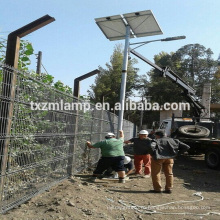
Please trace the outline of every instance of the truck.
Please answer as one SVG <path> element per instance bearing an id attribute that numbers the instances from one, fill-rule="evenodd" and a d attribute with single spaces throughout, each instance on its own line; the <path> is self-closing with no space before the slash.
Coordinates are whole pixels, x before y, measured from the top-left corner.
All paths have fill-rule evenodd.
<path id="1" fill-rule="evenodd" d="M 186 118 L 180 117 L 176 117 L 173 113 L 172 118 L 164 119 L 158 128 L 165 131 L 166 135 L 171 137 L 176 138 L 190 146 L 189 154 L 205 154 L 205 161 L 207 166 L 212 169 L 216 169 L 220 168 L 220 121 L 214 121 L 210 118 L 206 118 L 207 111 L 205 107 L 200 102 L 196 95 L 196 91 L 175 73 L 168 67 L 162 68 L 157 65 L 153 63 L 145 57 L 140 54 L 133 49 L 131 49 L 130 52 L 131 53 L 139 58 L 160 72 L 160 77 L 165 77 L 169 79 L 183 90 L 183 95 L 185 96 L 185 100 L 190 104 L 192 111 L 192 116 Z"/>

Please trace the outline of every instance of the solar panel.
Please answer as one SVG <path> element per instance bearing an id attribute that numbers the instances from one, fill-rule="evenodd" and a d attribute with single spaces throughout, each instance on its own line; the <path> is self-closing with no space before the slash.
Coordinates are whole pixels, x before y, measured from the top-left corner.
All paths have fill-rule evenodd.
<path id="1" fill-rule="evenodd" d="M 137 12 L 120 15 L 111 16 L 107 17 L 97 18 L 95 20 L 97 24 L 102 31 L 106 38 L 110 40 L 111 41 L 125 39 L 126 37 L 126 25 L 130 25 L 130 38 L 139 37 L 149 36 L 163 34 L 163 33 L 153 14 L 150 9 L 145 11 Z"/>

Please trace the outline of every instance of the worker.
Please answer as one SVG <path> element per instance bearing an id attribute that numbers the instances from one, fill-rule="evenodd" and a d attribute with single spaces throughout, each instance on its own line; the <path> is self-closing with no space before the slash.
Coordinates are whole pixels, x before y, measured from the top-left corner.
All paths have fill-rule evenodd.
<path id="1" fill-rule="evenodd" d="M 119 183 L 125 183 L 125 178 L 124 180 L 125 175 L 124 166 L 124 158 L 125 156 L 123 148 L 124 136 L 123 132 L 121 129 L 119 132 L 119 139 L 116 139 L 114 134 L 113 133 L 109 133 L 105 136 L 105 140 L 103 141 L 98 142 L 94 144 L 91 144 L 91 142 L 87 141 L 87 146 L 90 148 L 100 148 L 101 150 L 101 155 L 102 155 L 93 174 L 94 177 L 98 177 L 102 175 L 102 174 L 108 167 L 112 167 L 112 169 L 118 173 L 119 179 Z"/>
<path id="2" fill-rule="evenodd" d="M 144 176 L 142 177 L 146 178 L 150 177 L 151 171 L 151 157 L 149 153 L 149 150 L 151 146 L 151 139 L 148 138 L 148 131 L 146 130 L 141 130 L 139 133 L 139 137 L 137 138 L 133 138 L 124 142 L 125 144 L 133 143 L 134 157 L 135 174 L 138 175 L 142 175 L 142 165 L 144 162 Z"/>
<path id="3" fill-rule="evenodd" d="M 124 162 L 125 172 L 126 177 L 127 176 L 131 174 L 134 170 L 133 165 L 133 161 L 132 160 L 129 156 L 125 156 Z"/>
<path id="4" fill-rule="evenodd" d="M 173 169 L 174 159 L 177 155 L 178 153 L 182 153 L 188 150 L 189 150 L 190 147 L 184 143 L 183 143 L 176 139 L 170 138 L 165 136 L 165 132 L 163 130 L 159 130 L 155 132 L 155 140 L 152 140 L 151 149 L 152 160 L 151 161 L 151 174 L 153 186 L 154 190 L 150 190 L 153 192 L 158 193 L 162 193 L 161 179 L 160 175 L 162 168 L 165 175 L 166 181 L 165 190 L 162 192 L 167 193 L 172 193 L 173 185 Z"/>
<path id="5" fill-rule="evenodd" d="M 149 133 L 148 138 L 153 139 L 155 139 L 155 130 L 154 129 Z"/>
<path id="6" fill-rule="evenodd" d="M 131 174 L 134 170 L 133 166 L 133 162 L 131 158 L 129 156 L 125 156 L 124 160 L 125 176 L 126 177 Z M 110 178 L 118 178 L 118 173 L 114 171 L 113 171 L 112 167 L 110 167 L 105 171 L 104 176 L 108 176 Z M 128 177 L 127 179 L 129 179 Z"/>

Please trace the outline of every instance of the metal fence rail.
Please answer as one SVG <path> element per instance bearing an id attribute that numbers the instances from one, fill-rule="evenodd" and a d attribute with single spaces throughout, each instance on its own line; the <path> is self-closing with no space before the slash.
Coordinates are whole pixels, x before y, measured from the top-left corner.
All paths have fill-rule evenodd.
<path id="1" fill-rule="evenodd" d="M 40 80 L 40 76 L 16 70 L 0 63 L 0 149 L 0 176 L 1 180 L 0 185 L 0 212 L 4 212 L 20 204 L 69 176 L 97 162 L 100 153 L 98 149 L 89 150 L 84 146 L 87 139 L 94 143 L 103 139 L 106 132 L 116 132 L 117 126 L 117 116 L 107 111 L 96 110 L 93 105 L 88 109 L 70 109 L 63 104 L 70 103 L 76 106 L 79 102 L 83 106 L 89 103 L 82 100 L 78 100 L 71 95 L 63 93 L 44 83 Z M 123 127 L 126 138 L 133 137 L 135 128 L 134 124 L 128 121 L 124 121 Z M 54 110 L 32 110 L 38 107 L 33 103 L 57 103 L 52 106 Z M 7 83 L 7 79 L 12 80 L 16 82 L 13 87 Z"/>

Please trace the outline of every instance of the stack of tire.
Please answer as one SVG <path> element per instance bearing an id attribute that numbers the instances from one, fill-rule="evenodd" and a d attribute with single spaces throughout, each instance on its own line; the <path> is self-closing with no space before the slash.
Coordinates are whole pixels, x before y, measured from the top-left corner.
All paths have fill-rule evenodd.
<path id="1" fill-rule="evenodd" d="M 210 134 L 210 130 L 207 128 L 202 126 L 194 125 L 187 125 L 180 127 L 178 130 L 179 133 L 186 137 L 197 138 L 204 138 L 209 136 Z"/>
<path id="2" fill-rule="evenodd" d="M 179 136 L 190 138 L 205 138 L 209 136 L 210 134 L 210 130 L 207 128 L 202 126 L 194 125 L 186 125 L 179 128 L 178 127 L 178 132 Z M 205 159 L 207 166 L 213 169 L 216 169 L 220 167 L 220 148 L 213 146 L 209 146 L 211 147 L 208 147 L 205 153 Z"/>

